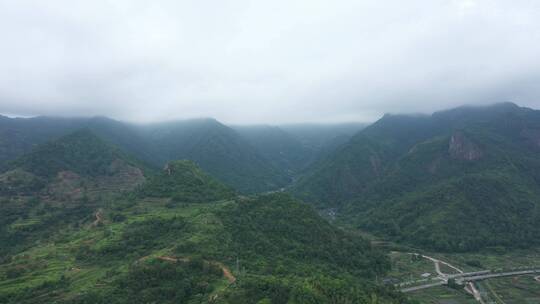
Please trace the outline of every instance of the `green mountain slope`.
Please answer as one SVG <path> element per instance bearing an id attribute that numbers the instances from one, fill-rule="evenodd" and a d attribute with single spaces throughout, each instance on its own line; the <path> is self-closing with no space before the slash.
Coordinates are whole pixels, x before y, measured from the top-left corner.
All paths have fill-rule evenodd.
<path id="1" fill-rule="evenodd" d="M 298 123 L 296 124 L 291 124 L 279 125 L 279 128 L 299 141 L 304 146 L 311 149 L 323 152 L 336 147 L 340 144 L 345 142 L 354 135 L 367 126 L 363 123 L 340 123 L 328 124 L 306 123 Z"/>
<path id="2" fill-rule="evenodd" d="M 181 159 L 188 159 L 193 161 L 204 170 L 227 184 L 244 193 L 262 192 L 277 189 L 287 184 L 289 180 L 286 173 L 275 167 L 252 146 L 234 130 L 212 119 L 197 119 L 193 120 L 154 124 L 141 127 L 140 132 L 148 141 L 153 153 L 156 157 L 154 163 L 161 165 L 170 160 Z"/>
<path id="3" fill-rule="evenodd" d="M 135 189 L 145 181 L 145 174 L 150 173 L 143 164 L 126 155 L 116 148 L 104 142 L 88 130 L 84 129 L 38 146 L 31 152 L 10 163 L 5 171 L 0 174 L 0 244 L 0 255 L 9 254 L 30 246 L 35 242 L 48 237 L 55 237 L 65 226 L 78 225 L 87 218 L 92 218 L 102 205 L 106 203 L 109 196 Z"/>
<path id="4" fill-rule="evenodd" d="M 200 119 L 145 125 L 137 125 L 120 122 L 103 117 L 85 118 L 66 118 L 40 117 L 24 119 L 13 119 L 0 116 L 0 169 L 6 168 L 8 162 L 29 152 L 35 147 L 48 141 L 54 140 L 81 129 L 87 129 L 104 141 L 117 147 L 123 151 L 159 168 L 163 166 L 169 161 L 179 159 L 188 159 L 194 161 L 207 172 L 242 192 L 248 193 L 261 192 L 278 189 L 289 183 L 289 174 L 284 170 L 275 166 L 260 153 L 245 139 L 232 129 L 212 119 Z"/>
<path id="5" fill-rule="evenodd" d="M 88 176 L 94 176 L 105 175 L 113 162 L 124 157 L 121 152 L 104 142 L 88 130 L 84 129 L 71 134 L 54 141 L 39 146 L 30 153 L 23 156 L 18 159 L 11 164 L 12 167 L 17 167 L 39 176 L 48 178 L 53 177 L 61 171 L 71 171 L 77 174 Z"/>
<path id="6" fill-rule="evenodd" d="M 131 189 L 145 180 L 142 169 L 146 168 L 143 164 L 126 155 L 116 148 L 106 143 L 85 128 L 73 133 L 38 146 L 29 153 L 22 156 L 7 165 L 7 171 L 0 176 L 0 192 L 4 194 L 30 194 L 42 190 L 40 186 L 50 186 L 48 191 L 52 191 L 55 185 L 60 186 L 84 188 L 111 185 L 115 191 L 122 189 Z M 82 189 L 70 189 L 78 192 Z M 18 190 L 26 190 L 19 193 Z"/>
<path id="7" fill-rule="evenodd" d="M 394 292 L 372 283 L 376 275 L 384 273 L 389 268 L 389 262 L 381 253 L 371 248 L 368 242 L 334 227 L 319 217 L 313 209 L 283 194 L 276 194 L 251 197 L 235 197 L 229 189 L 203 173 L 190 162 L 180 161 L 171 163 L 160 175 L 150 178 L 135 192 L 125 195 L 113 195 L 90 202 L 98 211 L 75 222 L 64 222 L 61 231 L 44 235 L 32 245 L 14 248 L 8 253 L 0 254 L 0 303 L 149 303 L 404 303 L 405 299 Z M 20 198 L 17 202 L 29 210 L 23 222 L 17 220 L 6 225 L 5 233 L 31 222 L 38 222 L 50 217 L 49 211 L 29 202 L 33 198 Z M 188 194 L 188 199 L 175 200 L 177 193 Z M 0 239 L 3 248 L 10 240 Z M 2 211 L 6 211 L 6 204 L 1 204 Z M 88 204 L 75 201 L 71 204 Z"/>
<path id="8" fill-rule="evenodd" d="M 334 206 L 351 199 L 362 193 L 367 185 L 382 175 L 386 167 L 417 140 L 429 137 L 434 131 L 428 127 L 429 118 L 421 116 L 416 117 L 408 116 L 393 116 L 387 115 L 377 122 L 352 137 L 349 142 L 341 146 L 337 150 L 323 158 L 311 166 L 303 177 L 295 184 L 293 191 L 307 201 L 319 204 Z"/>
<path id="9" fill-rule="evenodd" d="M 302 142 L 290 134 L 284 131 L 280 127 L 261 125 L 255 125 L 251 126 L 235 126 L 234 129 L 252 145 L 264 157 L 270 161 L 277 168 L 293 176 L 303 169 L 313 157 L 314 151 L 308 147 L 302 144 Z"/>
<path id="10" fill-rule="evenodd" d="M 539 166 L 540 112 L 505 103 L 487 107 L 464 107 L 420 117 L 387 116 L 357 135 L 342 149 L 316 167 L 313 174 L 298 184 L 297 192 L 325 206 L 339 205 L 345 220 L 377 233 L 420 246 L 441 250 L 474 250 L 491 246 L 516 246 L 525 247 L 537 244 L 540 231 L 534 223 L 539 220 L 540 191 Z"/>
<path id="11" fill-rule="evenodd" d="M 152 158 L 146 147 L 146 143 L 135 131 L 132 125 L 127 124 L 103 117 L 83 118 L 37 117 L 33 118 L 9 118 L 0 116 L 0 167 L 5 166 L 7 162 L 15 159 L 29 152 L 37 146 L 46 142 L 57 139 L 82 129 L 87 129 L 102 139 L 119 147 L 125 152 L 134 152 L 140 159 L 147 160 Z"/>
<path id="12" fill-rule="evenodd" d="M 279 127 L 261 126 L 237 126 L 230 128 L 213 119 L 197 119 L 140 125 L 121 122 L 104 117 L 82 118 L 41 117 L 29 118 L 11 118 L 0 116 L 0 170 L 6 168 L 8 162 L 27 153 L 40 144 L 57 139 L 81 129 L 87 129 L 104 141 L 117 147 L 123 151 L 159 168 L 171 160 L 188 159 L 195 162 L 207 172 L 243 193 L 255 193 L 276 190 L 288 185 L 295 178 L 303 174 L 303 170 L 311 163 L 334 150 L 349 139 L 354 133 L 362 128 L 362 124 L 343 124 L 327 125 L 307 124 L 287 125 Z"/>
<path id="13" fill-rule="evenodd" d="M 235 194 L 233 190 L 205 173 L 190 161 L 174 161 L 167 164 L 160 174 L 153 176 L 138 190 L 140 196 L 147 197 L 163 198 L 170 197 L 174 202 L 188 203 L 192 203 L 214 201 L 233 198 Z"/>
<path id="14" fill-rule="evenodd" d="M 233 128 L 253 146 L 255 147 L 260 154 L 270 161 L 273 165 L 294 178 L 301 176 L 306 168 L 312 163 L 344 143 L 358 131 L 363 128 L 362 124 L 349 123 L 347 124 L 301 124 L 278 126 L 258 125 L 234 126 Z"/>

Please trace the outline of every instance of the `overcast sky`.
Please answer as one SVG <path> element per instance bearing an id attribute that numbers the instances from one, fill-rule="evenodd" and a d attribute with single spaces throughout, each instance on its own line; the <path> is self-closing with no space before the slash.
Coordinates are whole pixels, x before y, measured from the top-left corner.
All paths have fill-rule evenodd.
<path id="1" fill-rule="evenodd" d="M 341 1 L 293 0 L 251 1 L 201 0 L 93 0 L 89 1 L 57 0 L 0 0 L 0 113 L 20 115 L 104 115 L 123 120 L 151 121 L 193 117 L 214 117 L 226 123 L 274 123 L 316 121 L 371 121 L 386 112 L 429 112 L 463 104 L 477 104 L 509 101 L 540 109 L 540 1 L 536 0 L 362 0 Z"/>

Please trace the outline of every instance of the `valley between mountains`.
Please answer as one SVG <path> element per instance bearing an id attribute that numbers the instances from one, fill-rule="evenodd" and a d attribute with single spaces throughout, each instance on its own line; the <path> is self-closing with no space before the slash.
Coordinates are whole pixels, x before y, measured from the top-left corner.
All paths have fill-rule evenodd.
<path id="1" fill-rule="evenodd" d="M 372 124 L 320 124 L 227 126 L 211 118 L 150 124 L 130 124 L 106 118 L 0 117 L 0 303 L 428 303 L 540 303 L 540 111 L 507 102 L 479 107 L 466 106 L 425 115 L 386 115 Z"/>

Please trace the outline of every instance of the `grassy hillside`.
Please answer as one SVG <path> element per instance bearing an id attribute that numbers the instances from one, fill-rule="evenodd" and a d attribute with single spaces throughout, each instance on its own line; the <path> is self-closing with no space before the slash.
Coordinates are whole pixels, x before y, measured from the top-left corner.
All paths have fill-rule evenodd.
<path id="1" fill-rule="evenodd" d="M 527 247 L 536 244 L 540 231 L 534 224 L 539 219 L 540 193 L 539 164 L 540 112 L 505 103 L 487 107 L 465 107 L 436 113 L 431 116 L 387 116 L 357 135 L 339 151 L 315 167 L 311 176 L 299 182 L 296 192 L 324 206 L 339 205 L 346 221 L 382 235 L 424 247 L 440 250 L 475 250 L 489 246 Z"/>

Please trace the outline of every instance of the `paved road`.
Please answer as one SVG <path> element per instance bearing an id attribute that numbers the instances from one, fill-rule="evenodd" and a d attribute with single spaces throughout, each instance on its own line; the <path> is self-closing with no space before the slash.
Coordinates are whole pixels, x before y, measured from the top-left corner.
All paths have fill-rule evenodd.
<path id="1" fill-rule="evenodd" d="M 465 290 L 471 294 L 475 299 L 476 300 L 482 304 L 485 304 L 484 300 L 482 298 L 481 294 L 476 287 L 473 282 L 468 282 L 465 287 Z"/>
<path id="2" fill-rule="evenodd" d="M 517 271 L 513 271 L 498 273 L 492 273 L 481 275 L 473 276 L 469 276 L 463 277 L 463 280 L 468 282 L 475 281 L 483 280 L 493 278 L 502 277 L 513 276 L 517 276 L 531 274 L 540 273 L 540 269 L 533 269 L 529 270 Z"/>
<path id="3" fill-rule="evenodd" d="M 492 270 L 483 270 L 481 271 L 471 272 L 455 274 L 447 275 L 448 279 L 453 278 L 458 278 L 466 276 L 471 276 L 482 275 L 492 273 Z"/>
<path id="4" fill-rule="evenodd" d="M 431 281 L 436 280 L 440 280 L 438 281 L 429 283 L 405 288 L 401 288 L 401 291 L 405 293 L 445 285 L 447 284 L 449 279 L 455 279 L 457 283 L 465 284 L 465 290 L 471 294 L 477 301 L 483 304 L 485 303 L 480 293 L 474 284 L 475 281 L 486 280 L 486 279 L 511 276 L 515 276 L 540 273 L 540 268 L 536 268 L 524 270 L 518 270 L 502 272 L 497 272 L 490 270 L 485 270 L 473 272 L 468 272 L 466 273 L 460 269 L 448 263 L 432 257 L 423 255 L 420 256 L 433 262 L 435 267 L 435 271 L 439 275 L 435 278 L 431 279 Z M 457 274 L 446 274 L 441 271 L 440 264 L 443 264 L 457 271 Z M 409 281 L 396 285 L 396 287 L 401 287 L 416 284 L 427 281 L 428 280 L 418 280 L 414 281 Z M 540 275 L 534 278 L 540 282 Z"/>
<path id="5" fill-rule="evenodd" d="M 457 282 L 465 283 L 501 277 L 516 276 L 531 274 L 540 273 L 540 268 L 537 269 L 515 271 L 501 272 L 493 272 L 489 270 L 482 271 L 478 272 L 462 273 L 457 275 L 447 276 L 444 279 L 440 277 L 438 278 L 442 281 L 437 283 L 444 283 L 437 285 L 435 283 L 431 283 L 413 287 L 401 289 L 402 292 L 406 292 L 428 288 L 443 285 L 447 283 L 447 279 L 452 278 L 456 279 Z"/>
<path id="6" fill-rule="evenodd" d="M 436 272 L 437 272 L 439 276 L 448 276 L 448 275 L 441 272 L 440 268 L 440 264 L 446 265 L 446 266 L 455 270 L 459 273 L 465 273 L 462 270 L 448 263 L 432 257 L 424 255 L 420 255 L 424 258 L 432 261 L 433 263 L 434 261 Z"/>
<path id="7" fill-rule="evenodd" d="M 423 289 L 425 289 L 440 286 L 444 285 L 447 283 L 443 281 L 439 281 L 434 283 L 417 286 L 406 288 L 401 289 L 401 292 L 408 293 L 406 292 L 411 292 Z"/>

